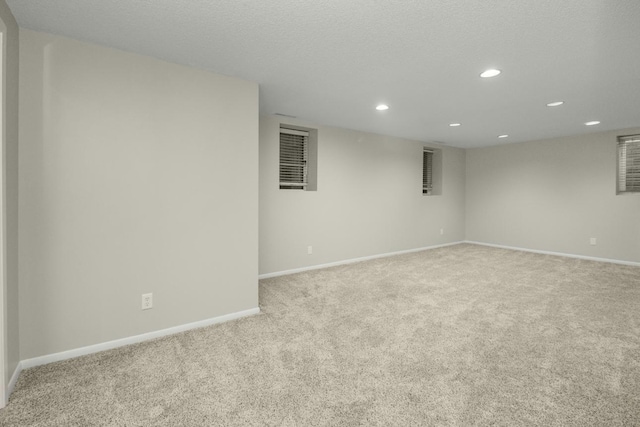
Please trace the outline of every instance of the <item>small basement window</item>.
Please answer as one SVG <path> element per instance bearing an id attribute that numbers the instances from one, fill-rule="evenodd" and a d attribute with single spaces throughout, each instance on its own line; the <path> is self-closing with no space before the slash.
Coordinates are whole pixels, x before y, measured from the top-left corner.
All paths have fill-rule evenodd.
<path id="1" fill-rule="evenodd" d="M 317 130 L 290 126 L 288 125 L 281 125 L 279 139 L 280 144 L 279 183 L 279 189 L 296 190 L 315 191 L 317 186 L 316 182 Z"/>
<path id="2" fill-rule="evenodd" d="M 433 196 L 442 195 L 442 184 L 443 154 L 441 149 L 428 147 L 423 147 L 422 172 L 422 194 L 424 195 Z"/>
<path id="3" fill-rule="evenodd" d="M 640 193 L 640 135 L 631 135 L 629 136 L 622 136 L 618 137 L 618 180 L 617 193 Z"/>
<path id="4" fill-rule="evenodd" d="M 307 186 L 308 164 L 308 147 L 309 133 L 305 131 L 300 131 L 292 129 L 280 128 L 280 189 L 303 189 Z"/>
<path id="5" fill-rule="evenodd" d="M 423 151 L 423 172 L 422 193 L 430 195 L 433 191 L 433 161 L 434 151 L 430 149 L 424 148 Z"/>

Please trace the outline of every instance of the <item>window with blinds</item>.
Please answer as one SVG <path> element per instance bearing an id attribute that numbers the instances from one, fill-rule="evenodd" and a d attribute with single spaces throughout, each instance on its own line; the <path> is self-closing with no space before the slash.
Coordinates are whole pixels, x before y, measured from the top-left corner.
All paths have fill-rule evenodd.
<path id="1" fill-rule="evenodd" d="M 625 193 L 640 192 L 640 135 L 631 135 L 629 136 L 622 136 L 618 137 L 618 193 Z"/>
<path id="2" fill-rule="evenodd" d="M 280 162 L 279 175 L 280 189 L 300 189 L 304 190 L 307 185 L 309 147 L 309 132 L 292 129 L 280 128 Z"/>
<path id="3" fill-rule="evenodd" d="M 432 194 L 433 188 L 433 162 L 434 150 L 424 149 L 423 152 L 423 194 Z"/>

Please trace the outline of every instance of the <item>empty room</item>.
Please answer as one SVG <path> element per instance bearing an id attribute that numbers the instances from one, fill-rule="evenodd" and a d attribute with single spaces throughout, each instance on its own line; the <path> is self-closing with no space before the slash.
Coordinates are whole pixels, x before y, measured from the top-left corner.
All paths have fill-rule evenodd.
<path id="1" fill-rule="evenodd" d="M 636 0 L 341 1 L 0 0 L 0 193 L 0 426 L 640 426 L 640 3 Z"/>

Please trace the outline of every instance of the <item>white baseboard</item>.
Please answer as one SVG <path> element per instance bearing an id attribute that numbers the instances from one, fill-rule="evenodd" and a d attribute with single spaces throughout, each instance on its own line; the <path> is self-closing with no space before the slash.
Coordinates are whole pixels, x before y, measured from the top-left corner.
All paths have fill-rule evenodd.
<path id="1" fill-rule="evenodd" d="M 465 241 L 464 243 L 500 248 L 534 253 L 567 257 L 586 260 L 611 263 L 633 266 L 640 266 L 640 262 L 636 262 L 612 259 L 587 256 L 565 253 L 531 249 L 495 244 L 473 241 Z"/>
<path id="2" fill-rule="evenodd" d="M 130 337 L 119 339 L 66 351 L 24 360 L 20 364 L 20 370 L 55 362 L 95 353 L 157 338 L 211 325 L 225 322 L 252 315 L 258 314 L 260 311 L 259 307 L 254 308 L 221 316 L 165 329 L 142 334 Z M 14 374 L 16 380 L 18 375 Z"/>
<path id="3" fill-rule="evenodd" d="M 7 391 L 6 395 L 7 399 L 8 400 L 14 389 L 18 380 L 18 378 L 23 369 L 23 365 L 20 361 L 16 367 L 7 387 Z"/>
<path id="4" fill-rule="evenodd" d="M 381 258 L 427 250 L 456 245 L 458 244 L 465 243 L 462 241 L 461 241 L 425 247 L 380 254 L 368 256 L 334 262 L 311 266 L 276 272 L 263 274 L 258 276 L 259 279 L 264 279 L 287 275 L 308 271 L 343 265 Z"/>

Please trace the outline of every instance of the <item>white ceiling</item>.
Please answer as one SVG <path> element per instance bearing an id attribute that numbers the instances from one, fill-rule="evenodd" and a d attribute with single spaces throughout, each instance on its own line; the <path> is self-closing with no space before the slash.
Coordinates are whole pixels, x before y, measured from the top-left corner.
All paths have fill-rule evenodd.
<path id="1" fill-rule="evenodd" d="M 324 0 L 318 1 L 272 0 L 6 0 L 20 26 L 126 50 L 259 82 L 261 114 L 283 113 L 322 124 L 426 141 L 440 141 L 453 146 L 474 147 L 640 126 L 640 0 Z M 494 79 L 481 79 L 478 74 L 491 66 L 504 71 Z M 381 101 L 392 107 L 384 113 L 373 109 Z M 557 100 L 566 101 L 562 107 L 548 108 L 546 103 Z M 602 124 L 588 128 L 583 123 L 598 119 Z M 455 129 L 447 126 L 454 121 L 463 124 Z M 510 134 L 508 139 L 497 139 L 498 134 Z"/>

